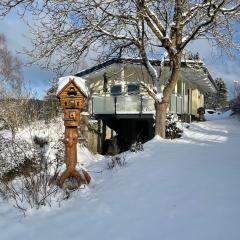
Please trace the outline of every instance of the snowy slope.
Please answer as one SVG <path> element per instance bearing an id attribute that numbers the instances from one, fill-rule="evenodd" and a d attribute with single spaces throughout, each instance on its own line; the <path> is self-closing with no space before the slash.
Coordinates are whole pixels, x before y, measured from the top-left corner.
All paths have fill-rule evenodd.
<path id="1" fill-rule="evenodd" d="M 125 167 L 106 171 L 105 159 L 91 162 L 88 168 L 93 171 L 94 181 L 89 187 L 76 192 L 70 200 L 64 202 L 62 208 L 45 208 L 39 211 L 35 210 L 28 214 L 26 218 L 22 218 L 5 202 L 0 203 L 0 240 L 21 239 L 27 240 L 50 239 L 74 239 L 129 240 L 153 239 L 176 240 L 240 240 L 239 226 L 240 220 L 240 191 L 239 187 L 240 179 L 240 121 L 226 116 L 219 120 L 213 120 L 201 123 L 192 123 L 189 128 L 185 130 L 183 138 L 175 140 L 163 140 L 159 138 L 155 138 L 144 145 L 144 152 L 127 154 L 127 163 Z M 86 152 L 85 156 L 93 157 Z M 95 172 L 103 169 L 102 173 Z"/>

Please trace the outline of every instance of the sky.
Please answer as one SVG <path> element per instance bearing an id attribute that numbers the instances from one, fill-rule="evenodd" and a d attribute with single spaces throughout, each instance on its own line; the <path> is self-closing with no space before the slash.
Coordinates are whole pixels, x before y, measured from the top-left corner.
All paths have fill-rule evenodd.
<path id="1" fill-rule="evenodd" d="M 193 52 L 198 52 L 203 59 L 210 72 L 214 79 L 217 77 L 223 78 L 227 85 L 229 96 L 231 99 L 233 95 L 233 81 L 238 80 L 240 85 L 240 58 L 239 54 L 233 59 L 229 59 L 225 57 L 220 57 L 215 48 L 211 47 L 207 41 L 203 40 L 199 40 L 192 43 L 188 48 Z M 23 62 L 27 62 L 29 59 L 24 55 L 19 53 L 24 48 L 30 48 L 31 46 L 30 35 L 26 24 L 17 14 L 13 12 L 3 19 L 0 19 L 0 32 L 5 34 L 8 44 L 9 49 L 14 53 L 18 55 Z M 51 71 L 42 70 L 39 66 L 35 65 L 36 66 L 24 67 L 23 71 L 23 75 L 27 86 L 35 93 L 37 97 L 42 98 L 45 94 L 49 86 L 49 80 L 53 79 L 54 75 Z M 240 32 L 239 34 L 238 34 L 240 39 Z"/>
<path id="2" fill-rule="evenodd" d="M 18 56 L 23 63 L 27 63 L 29 60 L 27 56 L 21 53 L 23 50 L 23 48 L 30 48 L 31 46 L 30 35 L 26 23 L 21 19 L 19 17 L 16 13 L 12 13 L 8 15 L 3 19 L 0 19 L 0 33 L 4 33 L 7 41 L 8 49 L 14 54 Z M 46 94 L 46 90 L 49 88 L 50 84 L 49 80 L 53 79 L 54 75 L 51 71 L 41 69 L 38 65 L 34 65 L 29 67 L 23 67 L 23 75 L 26 87 L 26 88 L 31 90 L 35 97 L 42 98 Z"/>

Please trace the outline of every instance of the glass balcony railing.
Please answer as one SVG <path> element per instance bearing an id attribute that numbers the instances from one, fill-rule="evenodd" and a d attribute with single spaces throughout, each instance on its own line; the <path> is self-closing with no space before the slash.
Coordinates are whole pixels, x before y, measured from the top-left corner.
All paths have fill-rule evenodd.
<path id="1" fill-rule="evenodd" d="M 118 96 L 116 99 L 116 112 L 121 114 L 128 113 L 137 113 L 141 112 L 141 108 L 140 99 L 138 95 L 133 95 L 131 96 Z"/>
<path id="2" fill-rule="evenodd" d="M 154 113 L 155 110 L 154 105 L 154 101 L 152 98 L 139 95 L 135 95 L 127 96 L 122 95 L 120 96 L 93 96 L 92 99 L 92 113 L 95 114 L 139 114 Z"/>
<path id="3" fill-rule="evenodd" d="M 154 114 L 155 112 L 154 100 L 151 98 L 147 96 L 137 95 L 122 95 L 118 96 L 93 96 L 92 99 L 92 114 Z M 169 111 L 173 113 L 176 113 L 181 114 L 182 112 L 182 99 L 181 97 L 174 94 L 172 94 L 169 105 Z"/>
<path id="4" fill-rule="evenodd" d="M 117 97 L 109 96 L 93 96 L 92 99 L 92 113 L 97 114 L 115 114 L 115 98 Z"/>
<path id="5" fill-rule="evenodd" d="M 169 111 L 172 113 L 176 113 L 181 114 L 182 112 L 182 97 L 180 95 L 172 94 L 171 97 L 169 105 Z"/>

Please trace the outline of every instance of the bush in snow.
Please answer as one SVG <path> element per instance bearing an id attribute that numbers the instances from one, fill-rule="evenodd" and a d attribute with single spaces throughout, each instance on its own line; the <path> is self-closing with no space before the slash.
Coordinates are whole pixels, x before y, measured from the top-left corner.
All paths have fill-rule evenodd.
<path id="1" fill-rule="evenodd" d="M 31 144 L 30 144 L 26 141 L 17 139 L 13 141 L 10 139 L 2 137 L 0 137 L 0 180 L 5 181 L 10 181 L 14 179 L 16 177 L 20 175 L 26 175 L 28 171 L 30 172 L 33 170 L 40 160 L 39 155 L 35 148 L 32 148 Z"/>
<path id="2" fill-rule="evenodd" d="M 27 142 L 23 140 L 15 140 L 0 138 L 0 192 L 1 196 L 8 200 L 17 208 L 25 212 L 30 208 L 39 208 L 44 205 L 51 206 L 56 200 L 57 193 L 61 194 L 56 184 L 59 173 L 63 164 L 64 158 L 63 151 L 64 147 L 63 143 L 60 139 L 51 145 L 44 137 L 34 136 L 31 142 Z M 60 197 L 57 201 L 61 201 Z"/>
<path id="3" fill-rule="evenodd" d="M 182 136 L 183 130 L 182 130 L 180 121 L 178 120 L 178 116 L 170 113 L 168 113 L 166 117 L 166 138 L 170 139 L 179 138 Z"/>
<path id="4" fill-rule="evenodd" d="M 49 142 L 48 138 L 44 137 L 40 137 L 35 135 L 33 138 L 33 142 L 41 148 L 42 148 L 49 143 Z"/>
<path id="5" fill-rule="evenodd" d="M 132 144 L 130 148 L 131 153 L 132 152 L 137 152 L 145 150 L 143 148 L 143 144 L 140 142 L 136 142 Z"/>
<path id="6" fill-rule="evenodd" d="M 126 165 L 126 157 L 124 153 L 122 154 L 111 157 L 109 161 L 107 163 L 107 167 L 108 169 L 112 169 L 118 167 L 122 167 Z"/>

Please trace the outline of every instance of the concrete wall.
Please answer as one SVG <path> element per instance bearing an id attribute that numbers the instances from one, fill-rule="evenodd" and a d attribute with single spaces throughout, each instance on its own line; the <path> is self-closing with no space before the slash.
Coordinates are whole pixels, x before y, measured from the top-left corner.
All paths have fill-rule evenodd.
<path id="1" fill-rule="evenodd" d="M 90 120 L 88 115 L 81 115 L 81 132 L 83 136 L 85 139 L 84 143 L 89 150 L 94 153 L 97 153 L 99 149 L 100 134 L 99 127 L 99 122 L 97 121 L 92 121 Z"/>

